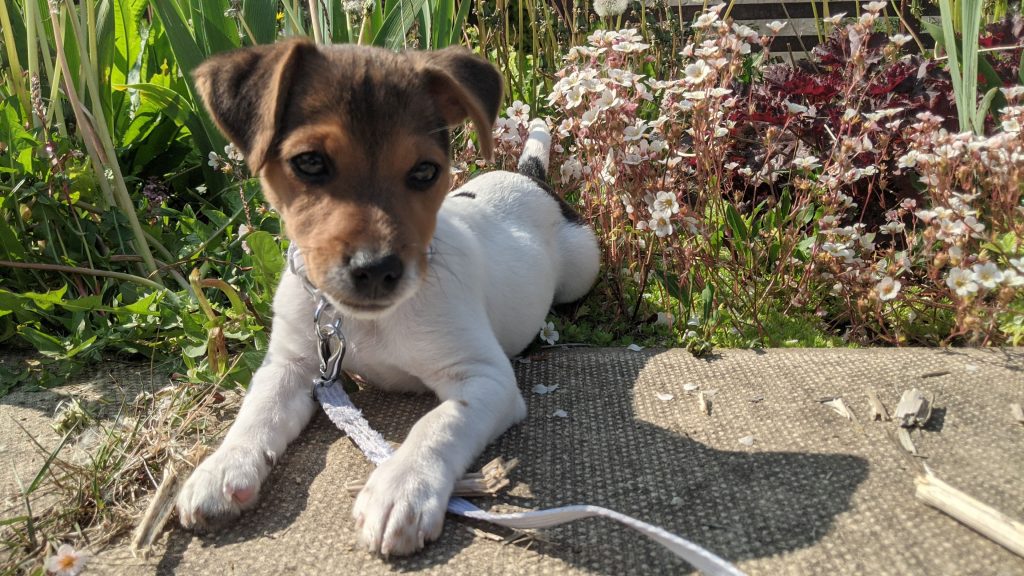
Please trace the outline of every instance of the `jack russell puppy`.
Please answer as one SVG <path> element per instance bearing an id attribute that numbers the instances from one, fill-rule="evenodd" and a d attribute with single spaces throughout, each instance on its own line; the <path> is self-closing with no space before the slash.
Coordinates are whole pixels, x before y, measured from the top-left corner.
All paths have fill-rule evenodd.
<path id="1" fill-rule="evenodd" d="M 469 119 L 475 124 L 482 152 L 489 157 L 493 149 L 491 131 L 502 97 L 501 76 L 490 64 L 462 48 L 402 53 L 355 45 L 318 46 L 302 39 L 215 55 L 195 70 L 196 87 L 214 120 L 260 178 L 266 199 L 281 215 L 288 237 L 302 252 L 309 281 L 325 295 L 341 319 L 348 348 L 343 368 L 386 390 L 435 392 L 440 404 L 416 422 L 397 452 L 373 472 L 351 510 L 361 541 L 371 552 L 395 555 L 412 553 L 440 535 L 452 487 L 489 443 L 525 416 L 526 409 L 509 359 L 533 342 L 552 304 L 577 300 L 589 291 L 599 271 L 599 248 L 594 235 L 575 212 L 544 186 L 551 137 L 542 122 L 535 122 L 517 172 L 493 171 L 474 178 L 458 190 L 450 191 L 449 128 Z M 315 303 L 296 274 L 285 270 L 274 300 L 273 332 L 265 363 L 255 374 L 239 413 L 220 447 L 194 470 L 176 500 L 180 521 L 185 527 L 214 528 L 254 505 L 271 467 L 306 425 L 317 406 L 309 391 L 319 363 L 312 321 Z"/>

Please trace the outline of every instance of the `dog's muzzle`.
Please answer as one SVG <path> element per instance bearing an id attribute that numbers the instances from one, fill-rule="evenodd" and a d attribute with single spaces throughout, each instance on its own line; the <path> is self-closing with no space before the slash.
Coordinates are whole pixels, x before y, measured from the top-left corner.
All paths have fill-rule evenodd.
<path id="1" fill-rule="evenodd" d="M 402 278 L 404 271 L 404 265 L 400 257 L 394 254 L 389 254 L 382 257 L 376 257 L 363 252 L 358 252 L 350 261 L 343 271 L 343 288 L 358 298 L 366 301 L 373 302 L 389 298 L 394 293 Z"/>

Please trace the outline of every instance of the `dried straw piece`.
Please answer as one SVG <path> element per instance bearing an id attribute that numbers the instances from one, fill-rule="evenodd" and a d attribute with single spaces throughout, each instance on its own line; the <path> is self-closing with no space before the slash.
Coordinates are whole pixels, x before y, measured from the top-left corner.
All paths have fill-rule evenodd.
<path id="1" fill-rule="evenodd" d="M 151 547 L 157 536 L 161 533 L 173 510 L 181 479 L 173 465 L 168 464 L 162 481 L 134 532 L 131 541 L 131 549 L 133 554 L 137 551 L 145 552 Z"/>
<path id="2" fill-rule="evenodd" d="M 456 482 L 453 491 L 453 496 L 468 497 L 488 496 L 495 494 L 510 483 L 508 475 L 519 463 L 518 459 L 506 461 L 498 457 L 483 466 L 480 472 L 472 472 L 466 474 Z M 366 481 L 351 481 L 344 486 L 346 490 L 351 496 L 355 496 L 366 486 Z"/>
<path id="3" fill-rule="evenodd" d="M 926 474 L 915 479 L 917 499 L 943 512 L 1018 555 L 1024 558 L 1024 524 L 1015 520 L 940 480 L 931 471 L 926 469 Z"/>
<path id="4" fill-rule="evenodd" d="M 877 421 L 889 421 L 892 419 L 884 405 L 880 400 L 876 392 L 873 390 L 868 392 L 868 400 L 871 410 L 872 420 Z"/>
<path id="5" fill-rule="evenodd" d="M 918 451 L 911 438 L 909 430 L 901 427 L 897 429 L 897 438 L 899 443 L 902 448 L 912 455 L 916 456 L 920 456 Z"/>
<path id="6" fill-rule="evenodd" d="M 924 426 L 931 416 L 932 404 L 934 399 L 934 395 L 927 395 L 918 389 L 914 388 L 903 393 L 895 411 L 895 418 L 901 427 Z"/>
<path id="7" fill-rule="evenodd" d="M 854 416 L 841 397 L 837 397 L 833 399 L 822 403 L 830 408 L 838 415 L 849 420 L 853 420 Z"/>

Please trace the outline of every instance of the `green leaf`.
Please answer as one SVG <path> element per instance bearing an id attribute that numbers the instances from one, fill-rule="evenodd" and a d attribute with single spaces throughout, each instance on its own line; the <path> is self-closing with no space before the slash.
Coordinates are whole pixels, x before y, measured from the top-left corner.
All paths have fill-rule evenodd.
<path id="1" fill-rule="evenodd" d="M 237 48 L 240 43 L 238 31 L 238 26 L 233 18 L 227 16 L 226 13 L 231 6 L 227 0 L 190 0 L 192 25 L 197 42 L 206 56 Z"/>
<path id="2" fill-rule="evenodd" d="M 53 357 L 63 357 L 65 352 L 65 347 L 61 340 L 52 335 L 42 332 L 34 327 L 27 325 L 22 325 L 18 327 L 17 331 L 20 336 L 34 346 L 36 350 L 45 355 Z"/>
<path id="3" fill-rule="evenodd" d="M 96 335 L 92 335 L 92 336 L 88 338 L 80 343 L 72 347 L 65 352 L 65 358 L 71 358 L 75 356 L 83 351 L 87 349 L 96 341 L 97 337 Z"/>
<path id="4" fill-rule="evenodd" d="M 268 44 L 275 41 L 277 34 L 276 14 L 278 4 L 278 0 L 242 0 L 244 19 L 254 38 L 255 44 Z M 334 0 L 331 4 L 340 7 L 342 3 Z"/>
<path id="5" fill-rule="evenodd" d="M 460 42 L 463 27 L 467 19 L 471 7 L 473 3 L 469 0 L 461 0 L 455 19 L 450 28 L 451 32 L 446 46 L 454 45 Z M 438 46 L 435 48 L 441 48 L 445 46 Z"/>
<path id="6" fill-rule="evenodd" d="M 116 308 L 116 312 L 125 312 L 133 314 L 146 315 L 152 315 L 156 313 L 153 309 L 158 302 L 162 299 L 164 292 L 160 291 L 154 291 L 130 304 Z"/>
<path id="7" fill-rule="evenodd" d="M 28 292 L 23 293 L 22 296 L 33 301 L 38 308 L 45 311 L 52 309 L 54 305 L 61 304 L 64 296 L 67 290 L 67 285 L 61 286 L 61 288 L 44 293 Z"/>
<path id="8" fill-rule="evenodd" d="M 665 272 L 656 268 L 653 272 L 655 277 L 666 292 L 684 305 L 688 305 L 690 298 L 689 289 L 682 287 L 680 279 L 677 275 Z"/>
<path id="9" fill-rule="evenodd" d="M 372 44 L 396 50 L 406 47 L 406 38 L 409 30 L 416 21 L 418 14 L 423 8 L 425 0 L 397 0 L 388 4 L 390 8 L 380 27 L 373 37 Z"/>
<path id="10" fill-rule="evenodd" d="M 748 230 L 743 218 L 732 204 L 726 204 L 726 221 L 734 237 L 742 241 L 748 241 Z"/>
<path id="11" fill-rule="evenodd" d="M 977 112 L 975 118 L 975 123 L 974 128 L 976 133 L 980 134 L 984 134 L 984 123 L 989 109 L 996 95 L 999 94 L 999 88 L 993 87 L 987 92 L 978 104 Z"/>
<path id="12" fill-rule="evenodd" d="M 193 82 L 192 73 L 210 53 L 205 53 L 192 35 L 190 25 L 174 0 L 150 0 L 150 4 L 156 13 L 169 40 L 179 71 L 184 78 L 189 92 L 189 101 L 198 103 L 198 93 Z M 226 142 L 207 115 L 200 113 L 198 126 L 190 126 L 194 138 L 204 158 L 208 152 L 222 149 Z M 207 178 L 220 186 L 221 181 L 215 173 L 209 172 Z"/>
<path id="13" fill-rule="evenodd" d="M 244 238 L 252 253 L 254 268 L 253 272 L 257 281 L 266 292 L 271 293 L 277 285 L 285 263 L 281 248 L 272 235 L 264 231 L 253 231 Z"/>
<path id="14" fill-rule="evenodd" d="M 75 299 L 67 300 L 60 303 L 60 306 L 64 309 L 71 312 L 85 312 L 100 311 L 109 312 L 114 310 L 102 304 L 102 299 L 100 295 L 90 295 Z"/>
<path id="15" fill-rule="evenodd" d="M 715 290 L 713 284 L 707 284 L 701 294 L 702 306 L 702 325 L 708 325 L 712 319 L 713 311 L 713 306 Z"/>

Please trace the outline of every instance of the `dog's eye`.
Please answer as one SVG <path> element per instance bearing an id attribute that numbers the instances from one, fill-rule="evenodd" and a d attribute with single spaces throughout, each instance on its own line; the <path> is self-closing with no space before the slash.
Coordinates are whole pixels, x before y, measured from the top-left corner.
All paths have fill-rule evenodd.
<path id="1" fill-rule="evenodd" d="M 290 162 L 293 169 L 299 177 L 307 179 L 319 179 L 325 177 L 328 171 L 328 163 L 325 157 L 319 152 L 306 152 L 297 155 L 291 158 Z"/>
<path id="2" fill-rule="evenodd" d="M 407 183 L 409 187 L 419 190 L 425 190 L 435 183 L 439 175 L 440 168 L 436 163 L 424 161 L 417 164 L 408 174 L 407 179 Z"/>

